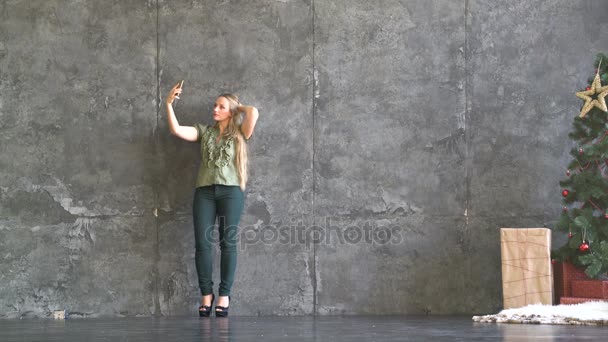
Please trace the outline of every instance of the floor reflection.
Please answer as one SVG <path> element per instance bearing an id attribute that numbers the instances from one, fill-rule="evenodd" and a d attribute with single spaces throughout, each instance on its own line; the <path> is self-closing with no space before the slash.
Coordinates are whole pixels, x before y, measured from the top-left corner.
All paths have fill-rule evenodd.
<path id="1" fill-rule="evenodd" d="M 380 341 L 384 342 L 397 341 L 507 341 L 511 342 L 536 340 L 549 341 L 606 341 L 607 327 L 570 326 L 480 323 L 473 322 L 470 316 L 330 316 L 264 317 L 242 316 L 200 318 L 191 316 L 187 317 L 71 319 L 62 321 L 46 319 L 0 320 L 0 342 L 18 342 L 29 341 L 86 342 L 103 341 L 156 342 L 177 341 L 184 342 L 250 340 L 273 341 Z"/>
<path id="2" fill-rule="evenodd" d="M 233 341 L 233 339 L 236 334 L 231 330 L 230 317 L 200 317 L 200 334 L 204 341 L 209 341 L 209 340 L 222 342 Z"/>

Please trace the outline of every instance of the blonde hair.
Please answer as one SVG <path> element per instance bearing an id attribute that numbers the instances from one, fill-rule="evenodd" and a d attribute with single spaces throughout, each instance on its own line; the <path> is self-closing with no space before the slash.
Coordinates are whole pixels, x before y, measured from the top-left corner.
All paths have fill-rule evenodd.
<path id="1" fill-rule="evenodd" d="M 229 103 L 229 109 L 232 115 L 223 134 L 224 137 L 232 137 L 236 143 L 236 167 L 239 179 L 239 185 L 241 190 L 245 190 L 248 177 L 248 154 L 247 145 L 241 131 L 242 117 L 241 113 L 237 110 L 240 104 L 239 100 L 237 95 L 228 93 L 226 93 L 219 96 L 225 98 Z"/>

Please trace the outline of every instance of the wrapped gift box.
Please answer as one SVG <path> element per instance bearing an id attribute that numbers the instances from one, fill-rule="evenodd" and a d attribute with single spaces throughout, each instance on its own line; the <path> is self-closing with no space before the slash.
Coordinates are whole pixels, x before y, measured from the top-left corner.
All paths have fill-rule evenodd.
<path id="1" fill-rule="evenodd" d="M 585 274 L 584 269 L 577 268 L 572 264 L 568 262 L 558 262 L 553 266 L 554 278 L 554 303 L 561 303 L 561 298 L 566 297 L 572 297 L 572 281 L 577 280 L 589 280 L 588 276 Z"/>
<path id="2" fill-rule="evenodd" d="M 592 280 L 586 275 L 583 268 L 579 268 L 568 262 L 558 262 L 553 266 L 554 276 L 554 302 L 562 304 L 576 304 L 585 302 L 602 300 L 603 301 L 608 301 L 608 281 L 604 280 Z"/>
<path id="3" fill-rule="evenodd" d="M 522 307 L 531 304 L 553 304 L 553 279 L 550 253 L 551 243 L 551 231 L 546 228 L 501 228 L 501 253 L 502 269 L 503 303 L 505 309 Z"/>
<path id="4" fill-rule="evenodd" d="M 572 297 L 561 297 L 560 300 L 560 304 L 570 305 L 575 304 L 579 304 L 587 302 L 601 301 L 599 299 L 595 298 Z"/>
<path id="5" fill-rule="evenodd" d="M 593 298 L 608 299 L 608 281 L 594 280 L 572 280 L 572 297 L 582 297 Z"/>

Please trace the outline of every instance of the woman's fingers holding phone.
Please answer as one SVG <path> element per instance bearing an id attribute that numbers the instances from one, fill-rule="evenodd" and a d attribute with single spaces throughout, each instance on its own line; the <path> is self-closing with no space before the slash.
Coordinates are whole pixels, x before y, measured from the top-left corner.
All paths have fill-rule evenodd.
<path id="1" fill-rule="evenodd" d="M 182 91 L 181 87 L 183 83 L 183 81 L 179 82 L 173 87 L 173 88 L 171 92 L 173 93 L 175 98 L 178 99 L 179 99 L 179 97 L 178 95 L 182 93 Z"/>
<path id="2" fill-rule="evenodd" d="M 179 97 L 178 95 L 182 93 L 182 89 L 183 83 L 185 81 L 181 80 L 183 81 L 178 82 L 176 86 L 175 87 L 174 91 L 175 95 L 175 98 L 179 99 Z"/>
<path id="3" fill-rule="evenodd" d="M 181 84 L 184 82 L 182 81 L 180 82 L 178 82 L 170 91 L 167 100 L 168 103 L 173 103 L 173 100 L 176 99 L 180 99 L 180 97 L 178 95 L 182 93 Z"/>

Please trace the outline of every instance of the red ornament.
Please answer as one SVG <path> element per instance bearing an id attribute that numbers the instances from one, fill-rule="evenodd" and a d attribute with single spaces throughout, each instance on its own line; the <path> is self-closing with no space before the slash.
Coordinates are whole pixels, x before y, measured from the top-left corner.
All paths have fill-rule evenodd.
<path id="1" fill-rule="evenodd" d="M 551 262 L 552 264 L 556 264 L 557 263 L 556 259 L 552 259 Z"/>
<path id="2" fill-rule="evenodd" d="M 568 233 L 568 238 L 572 238 L 573 237 L 573 233 L 571 232 Z"/>
<path id="3" fill-rule="evenodd" d="M 607 212 L 604 216 L 605 219 L 608 219 L 608 214 Z"/>
<path id="4" fill-rule="evenodd" d="M 568 209 L 565 205 L 562 209 L 564 213 L 567 213 L 568 211 Z"/>
<path id="5" fill-rule="evenodd" d="M 581 156 L 584 152 L 582 148 L 579 148 L 579 153 Z"/>
<path id="6" fill-rule="evenodd" d="M 588 243 L 587 242 L 583 242 L 580 246 L 579 244 L 579 251 L 583 252 L 587 252 L 588 251 L 590 247 Z"/>
<path id="7" fill-rule="evenodd" d="M 586 87 L 586 90 L 588 90 L 586 91 L 591 90 L 591 87 L 587 86 L 589 87 Z"/>
<path id="8" fill-rule="evenodd" d="M 569 190 L 566 189 L 562 191 L 562 195 L 563 197 L 567 197 L 569 194 Z"/>
<path id="9" fill-rule="evenodd" d="M 571 171 L 569 170 L 567 170 L 566 173 L 567 176 L 570 176 L 571 175 Z M 607 162 L 608 164 L 608 159 Z"/>

